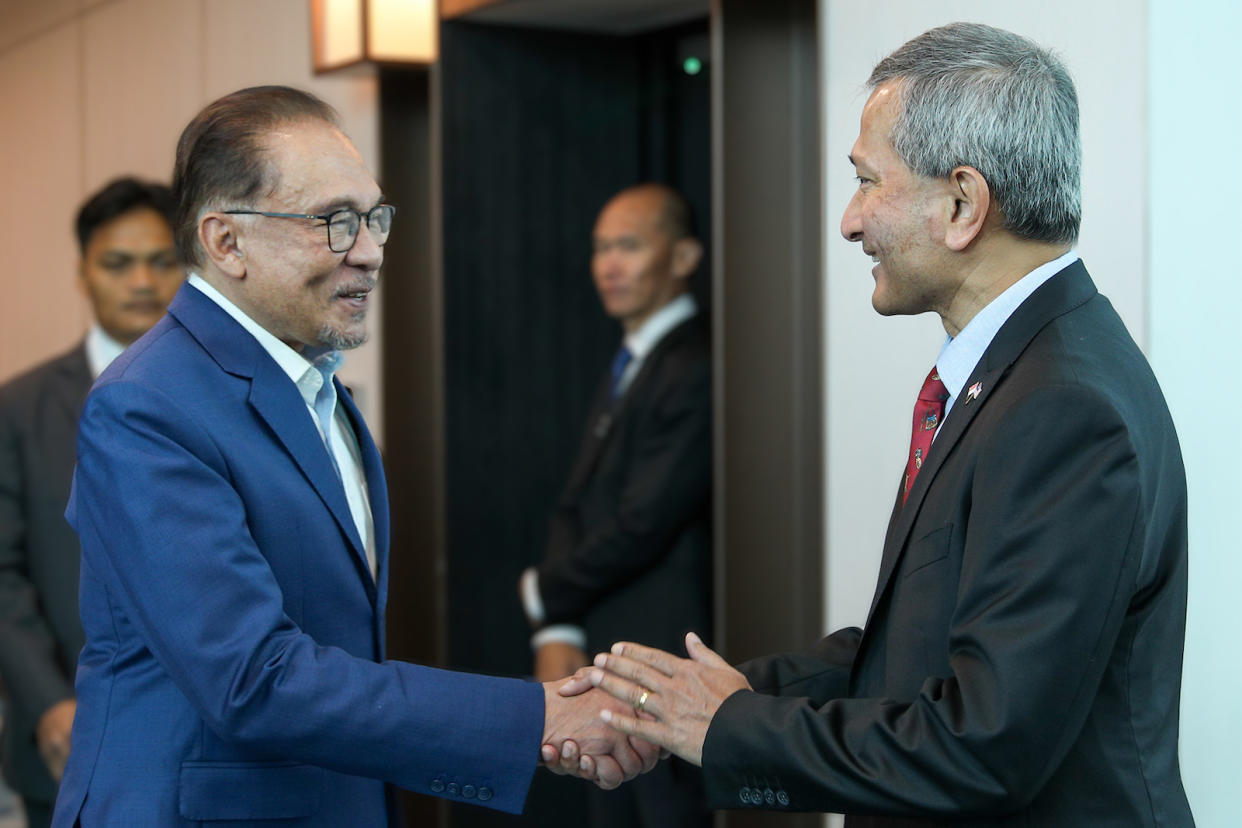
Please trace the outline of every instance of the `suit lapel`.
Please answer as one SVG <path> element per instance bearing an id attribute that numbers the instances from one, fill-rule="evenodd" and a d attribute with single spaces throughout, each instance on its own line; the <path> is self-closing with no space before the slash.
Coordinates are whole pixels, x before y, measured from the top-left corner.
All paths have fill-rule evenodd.
<path id="1" fill-rule="evenodd" d="M 381 605 L 385 600 L 388 571 L 388 562 L 390 521 L 386 482 L 381 456 L 361 414 L 348 391 L 339 379 L 335 379 L 339 404 L 343 407 L 358 444 L 367 486 L 367 493 L 372 515 L 376 564 L 375 584 Z M 365 550 L 360 550 L 363 554 L 360 560 L 361 566 L 366 567 Z M 383 605 L 379 607 L 382 616 Z"/>
<path id="2" fill-rule="evenodd" d="M 938 473 L 973 421 L 1002 382 L 1010 367 L 1040 330 L 1057 317 L 1081 305 L 1096 294 L 1096 289 L 1079 259 L 1051 278 L 1022 303 L 1000 329 L 967 380 L 942 425 L 904 505 L 898 497 L 885 540 L 877 586 L 867 620 L 869 626 L 901 558 L 923 502 Z M 972 396 L 969 390 L 977 386 L 978 392 Z"/>
<path id="3" fill-rule="evenodd" d="M 187 282 L 180 290 L 168 310 L 199 342 L 225 371 L 251 381 L 249 404 L 270 428 L 334 518 L 348 541 L 356 561 L 367 571 L 365 552 L 350 512 L 343 487 L 297 387 L 255 339 L 221 308 Z M 369 576 L 363 579 L 374 601 L 374 584 Z"/>
<path id="4" fill-rule="evenodd" d="M 662 338 L 643 361 L 640 369 L 622 396 L 614 401 L 610 399 L 611 377 L 606 375 L 597 392 L 588 421 L 589 426 L 570 475 L 565 494 L 572 497 L 589 478 L 600 456 L 615 430 L 614 426 L 622 417 L 630 401 L 640 396 L 654 374 L 656 367 L 665 354 L 688 336 L 698 317 L 692 316 L 677 325 Z"/>
<path id="5" fill-rule="evenodd" d="M 54 390 L 58 404 L 62 409 L 68 422 L 76 424 L 79 420 L 84 402 L 93 382 L 84 343 L 59 359 L 55 373 Z"/>

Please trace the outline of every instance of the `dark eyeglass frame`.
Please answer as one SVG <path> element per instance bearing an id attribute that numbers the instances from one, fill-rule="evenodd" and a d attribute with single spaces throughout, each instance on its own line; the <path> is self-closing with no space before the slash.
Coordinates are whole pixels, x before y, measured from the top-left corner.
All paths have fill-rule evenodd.
<path id="1" fill-rule="evenodd" d="M 376 237 L 378 246 L 384 246 L 391 229 L 391 222 L 396 210 L 394 205 L 382 203 L 364 213 L 349 207 L 338 209 L 326 214 L 306 214 L 237 209 L 220 211 L 230 215 L 254 215 L 277 218 L 302 219 L 312 219 L 324 221 L 327 231 L 329 248 L 332 252 L 345 253 L 352 249 L 364 220 L 371 233 Z M 334 244 L 332 227 L 333 219 L 344 214 L 354 216 L 354 231 L 347 236 L 349 242 L 339 249 Z M 372 224 L 373 220 L 380 221 L 386 212 L 388 229 Z"/>

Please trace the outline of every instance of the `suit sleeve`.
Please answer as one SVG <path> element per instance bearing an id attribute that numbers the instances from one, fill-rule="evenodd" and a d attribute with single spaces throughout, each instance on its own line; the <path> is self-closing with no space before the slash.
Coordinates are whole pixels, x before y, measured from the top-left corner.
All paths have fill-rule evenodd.
<path id="1" fill-rule="evenodd" d="M 0 399 L 0 676 L 12 701 L 36 719 L 52 705 L 73 695 L 72 683 L 58 662 L 54 635 L 41 610 L 37 592 L 29 577 L 29 559 L 28 492 L 25 482 L 27 471 L 20 443 L 22 435 L 14 420 L 13 402 L 6 393 Z"/>
<path id="2" fill-rule="evenodd" d="M 950 675 L 926 677 L 916 698 L 840 698 L 821 703 L 817 695 L 772 697 L 741 690 L 725 701 L 710 725 L 703 752 L 710 802 L 717 807 L 737 806 L 739 786 L 757 777 L 779 779 L 794 810 L 876 813 L 929 818 L 1004 813 L 1028 804 L 1065 756 L 1084 725 L 1134 590 L 1144 528 L 1135 452 L 1125 425 L 1109 402 L 1083 388 L 1055 388 L 1028 395 L 1009 410 L 982 445 L 969 495 L 972 501 L 948 642 Z"/>
<path id="3" fill-rule="evenodd" d="M 229 466 L 215 439 L 228 440 L 228 429 L 208 429 L 161 392 L 131 383 L 117 382 L 97 388 L 88 400 L 81 424 L 78 465 L 69 516 L 82 537 L 84 571 L 102 583 L 116 623 L 131 629 L 212 730 L 225 740 L 259 753 L 305 762 L 345 773 L 385 780 L 420 793 L 435 795 L 429 783 L 445 771 L 494 780 L 494 798 L 481 805 L 511 812 L 520 812 L 536 764 L 543 730 L 543 693 L 540 685 L 516 680 L 464 675 L 400 662 L 377 663 L 316 642 L 284 614 L 282 589 L 247 527 L 247 510 L 264 508 L 262 503 L 245 503 L 229 482 Z"/>
<path id="4" fill-rule="evenodd" d="M 771 696 L 785 696 L 806 697 L 816 706 L 847 694 L 851 668 L 861 635 L 860 628 L 845 628 L 822 639 L 814 646 L 802 652 L 781 654 L 754 659 L 738 665 L 738 669 L 745 675 L 755 692 Z"/>
<path id="5" fill-rule="evenodd" d="M 538 581 L 545 612 L 545 624 L 574 621 L 606 595 L 628 584 L 666 554 L 681 528 L 709 503 L 711 472 L 711 411 L 710 364 L 705 360 L 692 362 L 686 372 L 667 384 L 666 390 L 637 428 L 629 448 L 632 452 L 615 512 L 585 528 L 587 534 L 567 549 L 553 549 L 538 569 Z"/>

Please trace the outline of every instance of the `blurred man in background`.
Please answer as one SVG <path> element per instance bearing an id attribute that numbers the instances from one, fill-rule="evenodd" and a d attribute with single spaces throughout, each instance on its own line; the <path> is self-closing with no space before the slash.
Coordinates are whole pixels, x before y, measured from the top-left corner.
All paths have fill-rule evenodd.
<path id="1" fill-rule="evenodd" d="M 618 192 L 601 210 L 593 234 L 592 275 L 606 314 L 622 323 L 624 337 L 609 374 L 602 379 L 566 488 L 552 518 L 544 563 L 523 573 L 520 585 L 526 615 L 534 627 L 535 675 L 541 682 L 563 678 L 587 663 L 586 651 L 595 652 L 622 638 L 668 649 L 678 648 L 686 631 L 711 629 L 711 433 L 710 336 L 688 287 L 702 255 L 687 199 L 666 185 L 647 183 Z M 614 792 L 593 791 L 591 826 L 685 827 L 710 824 L 700 772 L 678 759 Z"/>
<path id="2" fill-rule="evenodd" d="M 68 352 L 39 365 L 0 387 L 0 672 L 7 695 L 3 748 L 4 778 L 23 798 L 30 828 L 49 824 L 58 783 L 68 755 L 74 714 L 73 673 L 83 636 L 78 614 L 79 544 L 64 515 L 74 463 L 78 415 L 92 382 L 121 352 L 159 320 L 184 278 L 176 256 L 172 231 L 173 201 L 169 188 L 127 177 L 114 180 L 84 202 L 75 221 L 80 253 L 79 287 L 88 300 L 94 320 L 84 340 Z"/>

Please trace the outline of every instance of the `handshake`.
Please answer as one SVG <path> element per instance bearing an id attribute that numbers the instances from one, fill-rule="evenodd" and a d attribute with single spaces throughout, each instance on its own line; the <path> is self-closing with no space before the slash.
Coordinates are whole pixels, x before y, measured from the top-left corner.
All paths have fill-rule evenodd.
<path id="1" fill-rule="evenodd" d="M 596 655 L 593 666 L 583 667 L 563 683 L 545 682 L 545 721 L 541 760 L 554 773 L 578 776 L 609 790 L 653 768 L 661 758 L 674 754 L 699 767 L 702 763 L 702 749 L 710 722 L 724 700 L 739 690 L 751 689 L 747 679 L 701 641 L 695 633 L 686 635 L 687 660 L 663 651 L 625 642 L 614 644 L 610 652 Z"/>

